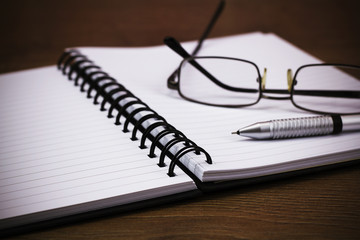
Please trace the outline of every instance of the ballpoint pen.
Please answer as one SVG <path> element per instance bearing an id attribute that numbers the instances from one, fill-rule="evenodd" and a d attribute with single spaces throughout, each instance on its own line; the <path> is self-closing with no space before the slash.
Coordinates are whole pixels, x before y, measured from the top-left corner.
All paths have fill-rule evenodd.
<path id="1" fill-rule="evenodd" d="M 338 115 L 325 115 L 323 116 L 318 116 L 295 118 L 282 119 L 258 122 L 240 129 L 232 134 L 238 134 L 238 135 L 255 139 L 275 139 L 290 138 L 322 135 L 335 134 L 347 131 L 360 131 L 360 115 L 346 115 L 342 116 Z"/>

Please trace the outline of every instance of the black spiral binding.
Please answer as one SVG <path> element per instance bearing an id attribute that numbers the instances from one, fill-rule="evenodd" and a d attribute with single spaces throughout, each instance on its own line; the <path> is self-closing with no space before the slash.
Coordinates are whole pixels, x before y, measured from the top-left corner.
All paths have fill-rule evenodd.
<path id="1" fill-rule="evenodd" d="M 85 56 L 75 49 L 65 50 L 60 57 L 57 65 L 64 75 L 67 75 L 69 80 L 74 82 L 74 86 L 80 86 L 80 91 L 86 92 L 87 98 L 93 98 L 93 104 L 100 104 L 100 111 L 107 111 L 107 117 L 111 118 L 115 117 L 115 125 L 121 125 L 121 117 L 126 118 L 123 122 L 123 132 L 129 132 L 129 123 L 133 125 L 131 136 L 132 141 L 138 140 L 137 135 L 138 131 L 142 133 L 139 147 L 143 149 L 147 148 L 146 141 L 148 139 L 152 142 L 148 156 L 151 158 L 156 158 L 155 149 L 157 146 L 161 151 L 158 166 L 165 167 L 165 155 L 171 159 L 167 174 L 171 177 L 175 176 L 174 170 L 175 165 L 179 163 L 179 159 L 187 153 L 194 152 L 198 155 L 202 153 L 205 155 L 207 164 L 212 164 L 212 160 L 209 154 L 202 148 L 198 146 L 181 132 L 171 125 L 161 116 L 153 110 L 151 108 L 105 72 Z M 173 153 L 171 152 L 172 146 L 183 142 L 184 146 Z M 171 140 L 164 143 L 160 141 L 167 135 L 174 136 Z M 152 134 L 153 130 L 161 127 L 161 130 L 155 136 Z M 134 117 L 141 112 L 147 113 L 137 119 Z M 117 110 L 116 118 L 112 113 Z M 148 122 L 148 126 L 144 127 L 144 122 Z M 127 100 L 123 105 L 119 102 Z M 111 106 L 107 109 L 105 108 L 106 104 Z M 98 98 L 102 98 L 101 102 Z M 111 88 L 111 90 L 105 90 Z"/>

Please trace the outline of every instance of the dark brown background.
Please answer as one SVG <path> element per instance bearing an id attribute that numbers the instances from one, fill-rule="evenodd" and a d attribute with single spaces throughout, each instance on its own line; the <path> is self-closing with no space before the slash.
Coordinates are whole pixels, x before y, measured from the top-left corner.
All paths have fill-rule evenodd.
<path id="1" fill-rule="evenodd" d="M 355 239 L 360 237 L 360 166 L 355 166 L 330 171 L 234 189 L 211 194 L 184 202 L 136 211 L 44 230 L 18 236 L 19 239 L 113 239 L 123 238 L 146 239 L 181 239 L 185 238 L 244 239 Z M 163 37 L 167 35 L 175 36 L 181 41 L 198 39 L 218 2 L 213 0 L 141 0 L 113 1 L 109 0 L 75 1 L 24 1 L 2 1 L 0 8 L 0 73 L 54 64 L 59 55 L 65 47 L 82 46 L 142 46 L 162 44 Z M 292 1 L 228 0 L 227 5 L 211 36 L 222 36 L 255 31 L 273 32 L 326 62 L 336 62 L 360 64 L 360 4 L 356 1 L 344 0 L 334 1 L 316 0 Z"/>

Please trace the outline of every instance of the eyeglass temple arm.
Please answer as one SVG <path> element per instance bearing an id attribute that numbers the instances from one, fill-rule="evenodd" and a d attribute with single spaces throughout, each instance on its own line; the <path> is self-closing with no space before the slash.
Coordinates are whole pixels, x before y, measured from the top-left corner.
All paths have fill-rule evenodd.
<path id="1" fill-rule="evenodd" d="M 294 90 L 293 95 L 308 96 L 328 97 L 349 98 L 353 98 L 355 99 L 360 98 L 360 91 L 337 90 Z M 289 94 L 289 90 L 277 89 L 264 89 L 263 92 L 265 94 L 269 93 L 280 94 Z M 284 99 L 289 99 L 285 97 Z"/>
<path id="2" fill-rule="evenodd" d="M 178 54 L 184 59 L 191 58 L 191 56 L 181 45 L 175 38 L 171 37 L 165 37 L 164 42 L 166 45 Z M 220 84 L 222 83 L 213 76 L 206 70 L 194 60 L 190 60 L 189 63 L 192 65 L 197 69 L 215 83 Z"/>
<path id="3" fill-rule="evenodd" d="M 358 91 L 337 90 L 331 91 L 333 90 L 296 90 L 294 94 L 299 95 L 306 96 L 310 96 L 329 97 L 350 98 L 360 98 L 360 92 Z"/>
<path id="4" fill-rule="evenodd" d="M 225 0 L 221 0 L 215 12 L 205 30 L 201 36 L 196 47 L 193 51 L 191 55 L 192 56 L 196 55 L 197 53 L 200 49 L 204 40 L 206 39 L 213 27 L 221 13 L 225 5 Z M 177 82 L 175 81 L 179 68 L 177 68 L 168 78 L 167 83 L 168 81 L 168 87 L 170 88 L 174 88 L 174 84 L 175 86 Z"/>
<path id="5" fill-rule="evenodd" d="M 208 25 L 200 38 L 196 47 L 193 51 L 192 54 L 192 56 L 196 55 L 197 53 L 200 49 L 204 40 L 206 39 L 213 27 L 217 20 L 224 8 L 225 4 L 225 0 L 221 0 L 223 1 L 220 1 L 218 6 Z"/>

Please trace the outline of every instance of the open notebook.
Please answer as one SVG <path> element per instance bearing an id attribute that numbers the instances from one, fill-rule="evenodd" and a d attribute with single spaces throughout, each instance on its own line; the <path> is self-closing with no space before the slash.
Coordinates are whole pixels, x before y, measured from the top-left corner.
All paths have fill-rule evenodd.
<path id="1" fill-rule="evenodd" d="M 182 59 L 165 46 L 139 48 L 115 48 L 81 47 L 67 51 L 60 63 L 60 70 L 53 66 L 0 75 L 0 109 L 1 113 L 0 130 L 0 229 L 10 229 L 14 227 L 116 206 L 124 206 L 124 210 L 136 207 L 146 206 L 148 202 L 159 203 L 188 197 L 210 189 L 216 189 L 253 179 L 359 159 L 360 154 L 360 133 L 354 133 L 320 137 L 270 141 L 254 141 L 229 134 L 240 127 L 259 121 L 280 118 L 308 116 L 310 114 L 297 109 L 288 101 L 274 101 L 263 99 L 256 106 L 240 109 L 227 109 L 211 107 L 188 102 L 166 87 L 166 80 Z M 273 34 L 250 33 L 241 35 L 206 40 L 199 55 L 215 55 L 236 57 L 251 60 L 263 68 L 268 67 L 267 87 L 272 88 L 286 88 L 286 69 L 294 69 L 304 64 L 320 61 Z M 195 41 L 183 44 L 190 51 L 195 45 Z"/>

